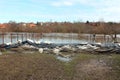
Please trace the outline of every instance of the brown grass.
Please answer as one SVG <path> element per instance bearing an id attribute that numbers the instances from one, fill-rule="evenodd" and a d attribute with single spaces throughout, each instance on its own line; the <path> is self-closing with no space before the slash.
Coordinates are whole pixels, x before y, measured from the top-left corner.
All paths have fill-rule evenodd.
<path id="1" fill-rule="evenodd" d="M 62 62 L 56 59 L 53 55 L 49 54 L 38 54 L 40 53 L 22 54 L 19 53 L 15 54 L 5 54 L 0 56 L 0 80 L 120 80 L 120 55 L 115 54 L 105 55 L 99 54 L 101 55 L 89 54 L 79 54 L 70 62 Z"/>
<path id="2" fill-rule="evenodd" d="M 64 74 L 64 70 L 61 63 L 56 60 L 53 56 L 38 54 L 11 54 L 7 55 L 9 54 L 0 56 L 0 80 L 64 80 L 65 78 Z"/>
<path id="3" fill-rule="evenodd" d="M 120 76 L 119 78 L 120 73 L 120 55 L 115 56 L 117 55 L 116 54 L 114 55 L 100 55 L 84 54 L 80 54 L 82 55 L 77 58 L 75 68 L 74 66 L 75 71 L 74 75 L 73 80 L 120 80 Z M 119 64 L 115 64 L 117 63 L 119 62 Z M 119 59 L 116 58 L 118 58 L 119 56 Z M 115 67 L 117 66 L 118 68 Z"/>

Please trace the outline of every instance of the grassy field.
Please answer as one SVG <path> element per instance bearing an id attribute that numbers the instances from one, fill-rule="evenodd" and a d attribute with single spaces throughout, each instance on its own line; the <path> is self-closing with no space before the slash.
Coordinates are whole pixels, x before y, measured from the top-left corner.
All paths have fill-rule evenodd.
<path id="1" fill-rule="evenodd" d="M 84 54 L 80 53 L 74 57 L 74 59 L 70 62 L 63 62 L 56 59 L 53 55 L 49 54 L 43 54 L 35 53 L 33 54 L 4 54 L 0 56 L 0 80 L 120 80 L 120 55 L 116 54 L 105 55 L 99 54 L 101 55 L 89 54 Z"/>

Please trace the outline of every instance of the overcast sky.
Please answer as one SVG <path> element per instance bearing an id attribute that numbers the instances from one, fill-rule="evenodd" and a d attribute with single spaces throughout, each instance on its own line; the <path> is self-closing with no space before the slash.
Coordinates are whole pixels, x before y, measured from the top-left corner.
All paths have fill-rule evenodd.
<path id="1" fill-rule="evenodd" d="M 72 21 L 70 22 L 77 21 L 88 21 L 86 20 L 93 21 L 97 21 L 101 20 L 108 21 L 120 22 L 120 0 L 0 0 L 0 22 L 9 22 L 7 21 L 11 20 L 19 22 L 28 22 L 45 21 Z"/>

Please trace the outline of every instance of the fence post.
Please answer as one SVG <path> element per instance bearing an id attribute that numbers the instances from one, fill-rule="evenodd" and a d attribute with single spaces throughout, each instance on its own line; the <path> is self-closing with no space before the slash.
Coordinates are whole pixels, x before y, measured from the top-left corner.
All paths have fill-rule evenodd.
<path id="1" fill-rule="evenodd" d="M 2 42 L 4 45 L 4 33 L 2 33 Z"/>
<path id="2" fill-rule="evenodd" d="M 17 34 L 17 42 L 19 37 L 18 34 L 17 32 Z"/>
<path id="3" fill-rule="evenodd" d="M 10 36 L 11 34 L 11 44 L 12 42 L 12 36 L 13 34 L 11 32 Z"/>
<path id="4" fill-rule="evenodd" d="M 29 33 L 29 40 L 31 37 L 31 33 Z"/>
<path id="5" fill-rule="evenodd" d="M 26 36 L 26 41 L 27 39 L 27 33 L 25 34 Z"/>
<path id="6" fill-rule="evenodd" d="M 22 36 L 22 43 L 23 41 L 23 34 L 21 34 Z"/>

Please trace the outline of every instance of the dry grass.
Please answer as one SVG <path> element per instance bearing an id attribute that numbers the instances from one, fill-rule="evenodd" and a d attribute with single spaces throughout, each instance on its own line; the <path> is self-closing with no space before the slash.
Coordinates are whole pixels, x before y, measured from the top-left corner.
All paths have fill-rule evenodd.
<path id="1" fill-rule="evenodd" d="M 116 54 L 112 55 L 96 55 L 84 54 L 80 54 L 82 55 L 77 58 L 75 68 L 74 66 L 75 71 L 74 75 L 73 80 L 120 80 L 120 76 L 119 78 L 120 72 L 120 55 L 115 56 L 117 55 Z M 118 60 L 117 58 L 118 56 Z M 117 69 L 116 67 L 117 65 Z"/>
<path id="2" fill-rule="evenodd" d="M 35 53 L 33 54 L 5 54 L 0 56 L 0 80 L 120 80 L 120 55 L 114 54 L 109 55 L 105 55 L 85 54 L 79 54 L 70 62 L 65 63 L 58 60 L 52 55 L 48 54 L 43 54 Z"/>
<path id="3" fill-rule="evenodd" d="M 43 54 L 45 55 L 39 54 L 11 54 L 7 55 L 9 54 L 0 56 L 0 80 L 64 80 L 65 78 L 64 74 L 64 70 L 61 63 L 56 60 L 53 56 L 47 55 Z"/>

